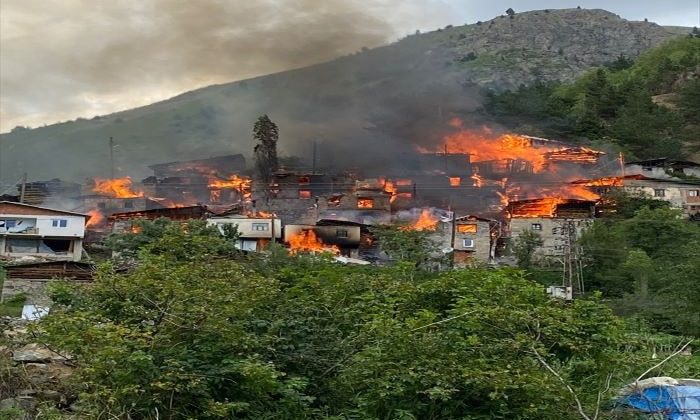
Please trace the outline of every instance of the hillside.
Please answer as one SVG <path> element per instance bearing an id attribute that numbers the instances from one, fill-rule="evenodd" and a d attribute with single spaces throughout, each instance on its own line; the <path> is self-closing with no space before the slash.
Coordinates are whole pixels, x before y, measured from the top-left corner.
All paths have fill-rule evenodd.
<path id="1" fill-rule="evenodd" d="M 494 124 L 492 117 L 479 112 L 483 104 L 482 88 L 504 90 L 535 82 L 571 81 L 593 67 L 612 62 L 622 55 L 631 58 L 679 34 L 678 28 L 667 29 L 651 22 L 630 22 L 603 10 L 564 9 L 526 12 L 461 27 L 453 27 L 408 37 L 393 44 L 309 67 L 227 84 L 212 86 L 183 94 L 163 102 L 110 115 L 78 120 L 30 130 L 19 128 L 0 136 L 0 183 L 14 183 L 26 171 L 31 179 L 62 178 L 76 180 L 89 176 L 109 174 L 108 137 L 113 136 L 116 144 L 115 161 L 119 173 L 138 177 L 148 175 L 145 165 L 174 160 L 205 157 L 234 151 L 248 154 L 252 147 L 250 132 L 254 118 L 266 112 L 281 128 L 281 150 L 288 154 L 309 152 L 311 140 L 319 140 L 321 157 L 328 166 L 340 160 L 380 164 L 385 153 L 393 153 L 397 146 L 431 141 L 438 137 L 451 116 L 460 115 L 473 124 Z"/>

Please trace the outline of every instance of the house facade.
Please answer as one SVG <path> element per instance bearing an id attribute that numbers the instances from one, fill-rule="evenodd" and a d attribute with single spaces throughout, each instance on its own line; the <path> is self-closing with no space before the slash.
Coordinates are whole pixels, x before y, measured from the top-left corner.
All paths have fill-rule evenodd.
<path id="1" fill-rule="evenodd" d="M 0 256 L 9 259 L 16 259 L 24 257 L 34 257 L 67 261 L 78 261 L 82 258 L 83 241 L 85 234 L 85 225 L 89 217 L 83 214 L 12 202 L 0 202 Z"/>
<path id="2" fill-rule="evenodd" d="M 683 210 L 684 214 L 691 217 L 700 214 L 700 182 L 682 181 L 671 179 L 658 179 L 638 175 L 625 177 L 624 184 L 624 190 L 628 193 L 632 195 L 649 197 L 654 199 L 666 201 L 670 203 L 671 207 Z"/>
<path id="3" fill-rule="evenodd" d="M 239 238 L 236 244 L 236 248 L 245 251 L 261 251 L 271 242 L 282 238 L 282 221 L 278 218 L 253 218 L 245 216 L 230 216 L 226 217 L 212 217 L 207 220 L 208 225 L 216 226 L 223 234 L 225 225 L 235 226 L 239 234 Z"/>
<path id="4" fill-rule="evenodd" d="M 489 262 L 493 257 L 493 252 L 496 233 L 498 232 L 498 222 L 494 220 L 469 215 L 456 218 L 454 226 L 454 239 L 453 243 L 454 257 L 454 263 L 455 267 L 465 267 L 476 262 Z"/>

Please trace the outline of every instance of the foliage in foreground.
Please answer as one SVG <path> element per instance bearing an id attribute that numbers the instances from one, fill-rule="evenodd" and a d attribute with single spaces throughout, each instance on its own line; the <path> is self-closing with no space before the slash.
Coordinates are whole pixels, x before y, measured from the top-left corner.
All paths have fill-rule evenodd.
<path id="1" fill-rule="evenodd" d="M 624 323 L 594 299 L 567 304 L 547 299 L 539 286 L 512 270 L 467 270 L 436 274 L 421 272 L 413 264 L 400 262 L 389 268 L 340 266 L 320 257 L 303 256 L 291 258 L 275 253 L 258 261 L 226 256 L 227 240 L 186 229 L 170 229 L 140 248 L 137 267 L 129 273 L 117 273 L 109 264 L 102 267 L 96 283 L 89 288 L 57 287 L 53 293 L 57 306 L 40 324 L 34 333 L 53 348 L 72 354 L 78 367 L 75 387 L 91 418 L 253 418 L 420 419 L 485 418 L 558 419 L 579 417 L 575 399 L 561 381 L 568 383 L 590 416 L 601 401 L 608 400 L 618 386 L 631 380 L 654 363 L 648 358 L 659 339 L 646 334 L 631 335 Z M 689 376 L 699 374 L 693 360 L 677 358 L 650 373 Z"/>

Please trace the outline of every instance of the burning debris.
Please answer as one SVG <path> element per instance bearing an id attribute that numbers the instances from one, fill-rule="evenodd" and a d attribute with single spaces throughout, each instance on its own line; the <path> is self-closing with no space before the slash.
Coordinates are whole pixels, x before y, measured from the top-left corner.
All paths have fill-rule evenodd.
<path id="1" fill-rule="evenodd" d="M 331 253 L 335 255 L 340 255 L 340 250 L 337 246 L 324 244 L 317 236 L 313 229 L 301 230 L 298 234 L 288 237 L 289 252 L 293 255 L 300 253 Z"/>
<path id="2" fill-rule="evenodd" d="M 402 230 L 423 231 L 433 231 L 437 230 L 437 225 L 439 221 L 439 217 L 433 213 L 430 209 L 422 209 L 419 216 L 412 223 L 402 227 Z"/>

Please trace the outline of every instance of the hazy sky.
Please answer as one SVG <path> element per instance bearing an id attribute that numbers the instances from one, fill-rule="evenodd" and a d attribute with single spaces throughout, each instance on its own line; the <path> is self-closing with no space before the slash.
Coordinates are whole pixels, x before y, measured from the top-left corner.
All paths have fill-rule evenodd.
<path id="1" fill-rule="evenodd" d="M 393 41 L 418 29 L 425 31 L 451 24 L 457 25 L 490 19 L 512 6 L 517 12 L 536 9 L 577 7 L 604 8 L 631 20 L 648 20 L 667 25 L 700 26 L 700 0 L 606 0 L 527 0 L 523 1 L 435 0 L 260 0 L 254 1 L 232 0 L 0 0 L 0 133 L 19 125 L 36 126 L 79 117 L 90 117 L 155 102 L 198 87 L 231 81 L 312 64 L 357 51 L 363 46 L 372 47 Z"/>

